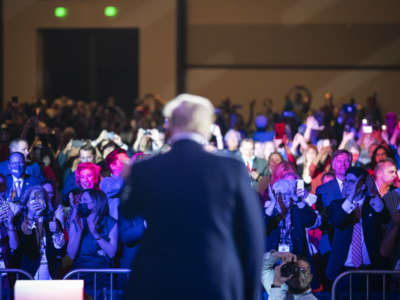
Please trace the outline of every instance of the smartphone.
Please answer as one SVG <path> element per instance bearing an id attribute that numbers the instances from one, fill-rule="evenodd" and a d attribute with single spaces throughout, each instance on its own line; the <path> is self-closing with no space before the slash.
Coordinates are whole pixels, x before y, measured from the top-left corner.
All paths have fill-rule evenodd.
<path id="1" fill-rule="evenodd" d="M 330 140 L 328 139 L 324 139 L 323 142 L 323 147 L 329 147 L 330 145 Z"/>
<path id="2" fill-rule="evenodd" d="M 372 126 L 363 126 L 363 132 L 367 134 L 372 133 L 373 129 Z"/>
<path id="3" fill-rule="evenodd" d="M 285 134 L 285 123 L 281 122 L 282 123 L 276 123 L 275 126 L 275 139 L 282 139 Z"/>
<path id="4" fill-rule="evenodd" d="M 367 118 L 366 120 L 365 117 L 362 121 L 363 126 L 364 125 L 368 124 Z"/>
<path id="5" fill-rule="evenodd" d="M 382 125 L 381 128 L 384 132 L 385 131 L 387 130 L 387 125 Z"/>
<path id="6" fill-rule="evenodd" d="M 82 146 L 83 145 L 83 141 L 81 140 L 72 140 L 72 146 L 78 148 Z"/>
<path id="7" fill-rule="evenodd" d="M 296 189 L 299 190 L 304 190 L 304 180 L 300 179 L 297 180 L 297 185 Z"/>

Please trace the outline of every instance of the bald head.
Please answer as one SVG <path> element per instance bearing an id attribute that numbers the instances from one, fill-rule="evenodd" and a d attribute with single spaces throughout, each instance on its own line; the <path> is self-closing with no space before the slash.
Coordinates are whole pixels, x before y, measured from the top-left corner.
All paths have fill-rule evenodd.
<path id="1" fill-rule="evenodd" d="M 375 177 L 379 184 L 385 184 L 389 185 L 394 183 L 396 179 L 397 174 L 396 173 L 396 166 L 395 162 L 391 159 L 384 159 L 377 164 L 375 168 Z"/>
<path id="2" fill-rule="evenodd" d="M 208 99 L 198 96 L 187 94 L 181 94 L 166 105 L 163 112 L 168 121 L 168 127 L 172 134 L 183 132 L 187 132 L 198 133 L 202 135 L 207 139 L 210 137 L 210 126 L 213 122 L 214 118 L 214 107 Z"/>

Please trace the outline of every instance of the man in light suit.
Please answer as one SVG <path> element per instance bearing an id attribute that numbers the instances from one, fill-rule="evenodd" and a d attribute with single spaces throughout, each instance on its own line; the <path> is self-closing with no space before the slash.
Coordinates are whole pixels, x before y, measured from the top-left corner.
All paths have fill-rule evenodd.
<path id="1" fill-rule="evenodd" d="M 206 152 L 203 147 L 210 136 L 209 128 L 212 123 L 214 110 L 210 101 L 202 97 L 186 94 L 182 94 L 167 104 L 163 112 L 168 120 L 168 127 L 172 149 L 168 152 L 133 165 L 121 199 L 120 212 L 123 217 L 131 219 L 135 216 L 142 216 L 147 222 L 147 230 L 143 238 L 142 246 L 136 259 L 133 273 L 125 293 L 125 299 L 167 299 L 202 300 L 206 299 L 221 300 L 254 300 L 259 297 L 263 251 L 263 225 L 261 209 L 255 193 L 250 186 L 250 181 L 244 164 L 237 159 Z"/>

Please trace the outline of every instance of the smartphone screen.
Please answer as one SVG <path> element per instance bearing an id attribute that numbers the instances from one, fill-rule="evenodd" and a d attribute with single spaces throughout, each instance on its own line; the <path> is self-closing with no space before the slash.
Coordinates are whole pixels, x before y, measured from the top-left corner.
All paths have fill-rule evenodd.
<path id="1" fill-rule="evenodd" d="M 285 124 L 283 123 L 276 123 L 275 126 L 275 139 L 282 139 L 285 134 Z"/>
<path id="2" fill-rule="evenodd" d="M 366 133 L 372 133 L 372 126 L 364 126 L 363 128 L 363 132 Z"/>

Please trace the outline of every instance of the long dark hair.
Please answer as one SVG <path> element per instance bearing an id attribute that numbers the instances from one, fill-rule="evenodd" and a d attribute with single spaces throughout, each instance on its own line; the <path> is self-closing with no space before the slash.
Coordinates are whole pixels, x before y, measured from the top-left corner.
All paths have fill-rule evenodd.
<path id="1" fill-rule="evenodd" d="M 383 149 L 386 153 L 387 158 L 389 158 L 394 159 L 394 155 L 392 151 L 387 147 L 382 144 L 381 144 L 377 146 L 374 151 L 371 158 L 371 167 L 373 170 L 376 166 L 378 162 L 376 162 L 376 157 L 378 150 Z"/>
<path id="2" fill-rule="evenodd" d="M 108 203 L 108 199 L 106 195 L 103 191 L 95 189 L 87 189 L 81 192 L 83 197 L 83 194 L 88 193 L 89 197 L 94 201 L 95 206 L 96 214 L 98 217 L 97 227 L 101 226 L 101 224 L 105 216 L 107 216 L 109 213 Z"/>
<path id="3" fill-rule="evenodd" d="M 45 209 L 43 212 L 43 216 L 50 217 L 49 202 L 48 194 L 47 193 L 45 189 L 39 184 L 31 187 L 26 190 L 21 198 L 20 202 L 22 207 L 22 212 L 24 216 L 27 215 L 28 211 L 28 203 L 31 193 L 38 191 L 42 193 L 45 201 L 45 205 L 46 205 Z"/>

